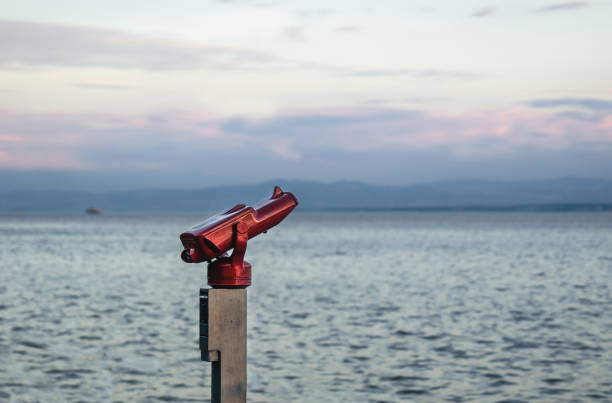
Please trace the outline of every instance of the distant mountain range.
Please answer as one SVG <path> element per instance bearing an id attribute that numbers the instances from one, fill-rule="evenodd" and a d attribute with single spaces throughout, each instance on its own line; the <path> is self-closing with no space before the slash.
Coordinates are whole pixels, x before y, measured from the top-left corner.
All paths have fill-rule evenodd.
<path id="1" fill-rule="evenodd" d="M 0 193 L 0 212 L 84 211 L 89 207 L 95 206 L 103 212 L 140 211 L 214 211 L 229 207 L 237 202 L 252 203 L 270 195 L 275 184 L 281 185 L 283 189 L 294 193 L 300 202 L 300 209 L 305 210 L 526 210 L 612 210 L 612 181 L 592 179 L 559 179 L 549 180 L 493 182 L 489 181 L 451 181 L 428 183 L 406 186 L 384 186 L 353 182 L 324 183 L 280 180 L 245 186 L 220 186 L 191 190 L 149 189 L 100 193 L 75 191 L 15 191 Z"/>

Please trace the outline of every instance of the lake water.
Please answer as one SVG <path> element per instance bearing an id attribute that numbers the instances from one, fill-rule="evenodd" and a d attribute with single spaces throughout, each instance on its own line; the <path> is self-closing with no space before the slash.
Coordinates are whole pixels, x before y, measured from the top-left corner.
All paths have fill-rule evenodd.
<path id="1" fill-rule="evenodd" d="M 246 258 L 253 264 L 253 284 L 248 290 L 248 399 L 252 402 L 482 401 L 612 401 L 612 213 L 305 213 L 297 211 L 269 233 L 250 240 Z M 98 402 L 201 401 L 210 397 L 210 363 L 198 361 L 198 290 L 203 281 L 204 264 L 190 265 L 181 262 L 178 234 L 206 215 L 103 215 L 98 216 L 64 215 L 0 216 L 0 402 Z"/>

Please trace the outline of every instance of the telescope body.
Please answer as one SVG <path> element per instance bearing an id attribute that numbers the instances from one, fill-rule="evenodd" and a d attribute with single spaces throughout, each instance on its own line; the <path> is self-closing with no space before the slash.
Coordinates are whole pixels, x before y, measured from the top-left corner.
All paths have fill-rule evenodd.
<path id="1" fill-rule="evenodd" d="M 283 191 L 276 185 L 272 196 L 268 199 L 263 200 L 251 207 L 243 204 L 238 204 L 225 212 L 215 215 L 196 225 L 188 231 L 181 234 L 180 239 L 184 248 L 181 258 L 188 263 L 195 263 L 212 260 L 221 256 L 227 251 L 235 247 L 237 231 L 246 235 L 248 240 L 278 224 L 297 206 L 298 202 L 292 193 Z"/>

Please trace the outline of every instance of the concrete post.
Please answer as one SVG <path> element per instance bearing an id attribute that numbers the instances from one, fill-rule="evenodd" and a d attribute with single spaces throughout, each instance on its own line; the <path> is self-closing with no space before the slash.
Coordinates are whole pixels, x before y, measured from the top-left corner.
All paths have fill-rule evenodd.
<path id="1" fill-rule="evenodd" d="M 200 348 L 202 352 L 202 360 L 212 361 L 211 392 L 211 402 L 216 403 L 246 403 L 246 342 L 247 300 L 246 288 L 232 289 L 200 289 Z"/>

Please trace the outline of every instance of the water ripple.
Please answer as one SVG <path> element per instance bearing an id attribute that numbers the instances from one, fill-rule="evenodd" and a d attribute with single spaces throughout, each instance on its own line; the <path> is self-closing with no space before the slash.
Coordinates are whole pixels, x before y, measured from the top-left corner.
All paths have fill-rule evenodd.
<path id="1" fill-rule="evenodd" d="M 248 395 L 251 402 L 319 401 L 453 401 L 457 402 L 612 401 L 612 384 L 606 375 L 612 373 L 612 256 L 612 214 L 470 213 L 296 213 L 278 228 L 249 245 L 248 258 L 253 265 L 253 285 L 249 288 L 248 335 Z M 210 394 L 210 364 L 200 362 L 197 347 L 197 297 L 203 266 L 182 264 L 177 234 L 199 218 L 186 215 L 67 217 L 23 216 L 0 219 L 0 401 L 188 402 L 205 400 Z"/>

